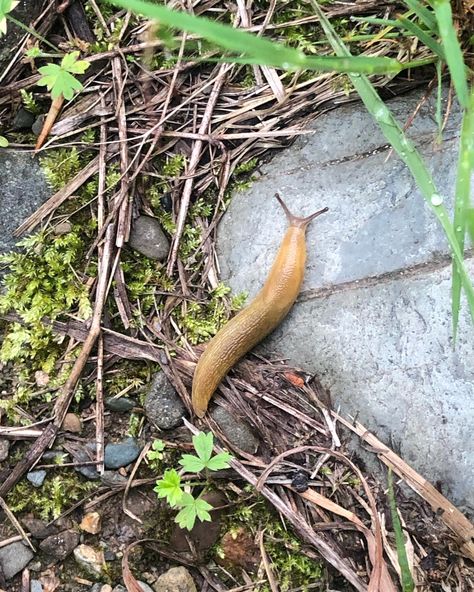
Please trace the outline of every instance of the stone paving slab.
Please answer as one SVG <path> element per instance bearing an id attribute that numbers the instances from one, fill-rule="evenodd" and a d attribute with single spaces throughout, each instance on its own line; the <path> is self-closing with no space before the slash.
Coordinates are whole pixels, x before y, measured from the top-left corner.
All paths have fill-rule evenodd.
<path id="1" fill-rule="evenodd" d="M 222 275 L 235 292 L 247 291 L 252 297 L 262 285 L 286 227 L 283 213 L 272 196 L 278 190 L 295 213 L 306 214 L 327 205 L 331 211 L 314 222 L 309 229 L 307 271 L 301 297 L 287 319 L 264 345 L 320 376 L 344 414 L 355 415 L 389 445 L 398 446 L 403 457 L 432 482 L 442 482 L 443 490 L 454 502 L 468 510 L 474 510 L 474 371 L 472 363 L 474 332 L 466 314 L 462 316 L 459 341 L 454 351 L 451 340 L 450 293 L 450 266 L 447 244 L 435 219 L 421 197 L 408 171 L 395 155 L 389 158 L 385 143 L 361 105 L 349 105 L 326 114 L 314 121 L 315 135 L 302 137 L 262 168 L 262 175 L 247 192 L 236 194 L 218 230 L 218 252 Z M 455 178 L 459 116 L 455 113 L 446 130 L 442 148 L 435 141 L 434 107 L 432 103 L 423 108 L 410 133 L 429 162 L 440 191 L 449 206 Z M 391 101 L 391 107 L 405 120 L 413 110 L 419 94 Z M 474 261 L 467 262 L 474 274 Z"/>
<path id="2" fill-rule="evenodd" d="M 0 253 L 10 251 L 19 239 L 13 237 L 14 230 L 44 202 L 52 194 L 37 159 L 32 157 L 31 153 L 17 151 L 10 149 L 0 149 L 0 177 L 1 181 L 0 194 L 0 210 L 2 214 L 0 218 Z"/>

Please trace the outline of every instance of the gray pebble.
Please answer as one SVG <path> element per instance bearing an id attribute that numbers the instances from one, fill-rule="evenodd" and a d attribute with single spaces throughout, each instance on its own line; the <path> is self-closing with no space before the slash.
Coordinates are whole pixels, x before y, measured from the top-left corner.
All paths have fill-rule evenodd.
<path id="1" fill-rule="evenodd" d="M 36 118 L 31 127 L 32 131 L 35 135 L 39 136 L 43 127 L 44 121 L 46 116 L 43 114 L 39 114 Z"/>
<path id="2" fill-rule="evenodd" d="M 95 455 L 96 449 L 95 443 L 89 442 L 83 448 L 79 449 L 75 452 L 74 457 L 75 462 L 88 462 L 95 459 Z M 100 478 L 100 475 L 96 469 L 94 465 L 84 465 L 80 466 L 76 466 L 74 469 L 85 477 L 90 480 L 95 480 Z"/>
<path id="3" fill-rule="evenodd" d="M 31 129 L 32 126 L 36 118 L 34 114 L 29 111 L 27 111 L 24 107 L 20 107 L 15 116 L 13 122 L 13 128 L 16 130 Z"/>
<path id="4" fill-rule="evenodd" d="M 21 542 L 15 542 L 0 549 L 0 566 L 3 571 L 4 576 L 6 580 L 9 580 L 26 567 L 34 556 L 34 555 L 30 548 L 26 546 Z"/>
<path id="5" fill-rule="evenodd" d="M 145 413 L 150 423 L 161 429 L 171 429 L 178 426 L 182 423 L 182 416 L 186 414 L 186 409 L 181 399 L 173 386 L 162 372 L 157 372 L 149 385 L 144 405 Z"/>
<path id="6" fill-rule="evenodd" d="M 136 403 L 132 400 L 128 398 L 122 397 L 119 398 L 111 397 L 105 400 L 105 407 L 109 410 L 117 412 L 125 412 L 129 411 L 135 407 Z"/>
<path id="7" fill-rule="evenodd" d="M 170 245 L 169 241 L 163 231 L 159 222 L 155 218 L 141 215 L 133 223 L 129 241 L 129 245 L 135 250 L 149 258 L 162 261 L 167 258 Z"/>
<path id="8" fill-rule="evenodd" d="M 43 588 L 42 583 L 38 580 L 34 580 L 33 578 L 30 583 L 30 592 L 43 592 Z"/>
<path id="9" fill-rule="evenodd" d="M 107 469 L 115 469 L 129 465 L 131 463 L 138 458 L 139 455 L 142 448 L 138 443 L 135 438 L 128 438 L 119 443 L 106 445 L 104 453 L 104 464 Z"/>
<path id="10" fill-rule="evenodd" d="M 37 470 L 33 471 L 30 471 L 26 476 L 27 479 L 34 487 L 38 488 L 42 486 L 46 477 L 47 473 L 46 470 Z"/>
<path id="11" fill-rule="evenodd" d="M 213 419 L 217 423 L 228 440 L 238 448 L 247 453 L 254 454 L 258 448 L 259 442 L 252 432 L 248 424 L 241 419 L 231 414 L 224 408 L 220 406 L 216 406 L 210 413 Z"/>
<path id="12" fill-rule="evenodd" d="M 71 530 L 67 530 L 60 533 L 48 537 L 41 542 L 39 546 L 41 550 L 55 559 L 61 561 L 69 555 L 79 543 L 80 537 L 77 532 Z"/>

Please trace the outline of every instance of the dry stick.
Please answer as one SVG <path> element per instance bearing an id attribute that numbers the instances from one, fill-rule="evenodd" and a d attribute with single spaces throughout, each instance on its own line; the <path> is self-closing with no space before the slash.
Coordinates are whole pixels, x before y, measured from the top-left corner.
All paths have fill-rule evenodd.
<path id="1" fill-rule="evenodd" d="M 264 567 L 270 587 L 272 592 L 279 592 L 279 587 L 275 577 L 271 563 L 265 548 L 264 543 L 263 537 L 264 531 L 259 532 L 259 547 Z"/>
<path id="2" fill-rule="evenodd" d="M 121 203 L 119 211 L 116 240 L 116 246 L 120 249 L 129 237 L 131 217 L 131 209 L 129 201 L 127 198 L 128 194 L 129 182 L 127 177 L 128 165 L 127 130 L 125 103 L 123 95 L 125 80 L 122 80 L 122 70 L 121 57 L 115 57 L 112 63 L 112 67 L 115 95 L 116 100 L 118 104 L 117 115 L 120 152 L 121 187 L 118 199 Z"/>
<path id="3" fill-rule="evenodd" d="M 78 382 L 94 345 L 101 331 L 101 318 L 107 292 L 109 270 L 113 248 L 114 226 L 110 224 L 106 233 L 106 242 L 103 255 L 100 275 L 98 281 L 96 300 L 91 325 L 80 354 L 75 362 L 70 375 L 65 383 L 61 388 L 59 397 L 54 407 L 54 419 L 45 429 L 43 433 L 31 447 L 23 459 L 18 463 L 0 486 L 0 497 L 4 497 L 16 484 L 53 442 L 62 424 L 74 394 Z"/>
<path id="4" fill-rule="evenodd" d="M 297 533 L 310 544 L 316 548 L 320 555 L 342 575 L 360 592 L 367 592 L 367 585 L 355 572 L 345 559 L 340 557 L 328 543 L 318 535 L 302 517 L 300 514 L 295 512 L 283 502 L 281 498 L 270 488 L 265 485 L 259 490 L 262 495 L 271 502 L 278 511 L 290 522 Z M 258 482 L 258 478 L 238 460 L 234 458 L 230 462 L 231 466 L 246 480 L 255 487 Z M 185 419 L 183 419 L 184 425 L 194 434 L 198 433 L 197 428 Z M 214 446 L 218 452 L 222 451 L 219 446 Z"/>
<path id="5" fill-rule="evenodd" d="M 180 240 L 183 232 L 194 182 L 193 175 L 200 159 L 203 144 L 202 140 L 197 140 L 194 144 L 186 174 L 189 176 L 185 182 L 182 193 L 176 228 L 176 232 L 173 238 L 172 245 L 167 268 L 167 274 L 171 276 L 176 262 Z M 232 66 L 226 65 L 221 66 L 215 81 L 199 128 L 198 133 L 205 134 L 209 126 L 213 110 L 215 106 L 226 75 Z"/>
<path id="6" fill-rule="evenodd" d="M 103 339 L 102 335 L 99 335 L 98 340 L 97 370 L 96 385 L 96 449 L 97 471 L 102 475 L 104 471 L 104 446 L 105 442 L 104 431 L 104 403 L 103 380 L 103 362 L 104 354 Z"/>

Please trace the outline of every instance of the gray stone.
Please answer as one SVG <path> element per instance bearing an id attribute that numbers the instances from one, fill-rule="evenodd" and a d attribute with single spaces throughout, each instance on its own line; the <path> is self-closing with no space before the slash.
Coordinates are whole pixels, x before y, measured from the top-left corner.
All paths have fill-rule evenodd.
<path id="1" fill-rule="evenodd" d="M 55 534 L 56 529 L 53 524 L 49 526 L 45 521 L 35 518 L 31 516 L 27 516 L 23 518 L 22 517 L 21 522 L 24 528 L 30 533 L 33 538 L 40 539 L 44 539 L 53 534 Z"/>
<path id="2" fill-rule="evenodd" d="M 100 477 L 102 483 L 107 486 L 112 488 L 123 485 L 127 482 L 127 478 L 114 471 L 107 471 L 106 469 Z"/>
<path id="3" fill-rule="evenodd" d="M 49 536 L 41 542 L 39 546 L 42 551 L 51 557 L 59 561 L 61 561 L 69 555 L 79 543 L 80 537 L 78 533 L 72 530 L 66 530 L 61 533 Z"/>
<path id="4" fill-rule="evenodd" d="M 123 585 L 119 584 L 113 588 L 112 592 L 127 592 L 126 588 Z"/>
<path id="5" fill-rule="evenodd" d="M 144 404 L 145 413 L 149 421 L 160 429 L 171 429 L 178 426 L 182 423 L 182 418 L 186 413 L 185 407 L 181 399 L 173 386 L 162 372 L 157 372 L 148 386 L 148 390 Z"/>
<path id="6" fill-rule="evenodd" d="M 5 461 L 8 457 L 10 445 L 9 441 L 5 439 L 0 439 L 0 462 L 1 462 Z"/>
<path id="7" fill-rule="evenodd" d="M 96 446 L 94 442 L 88 442 L 84 447 L 76 449 L 74 453 L 74 458 L 75 462 L 89 462 L 95 459 L 96 450 Z M 96 469 L 95 465 L 84 465 L 80 466 L 76 466 L 74 469 L 88 479 L 92 480 L 96 480 L 100 478 L 100 474 Z"/>
<path id="8" fill-rule="evenodd" d="M 26 477 L 29 482 L 35 487 L 38 488 L 42 486 L 46 477 L 47 473 L 46 470 L 34 470 L 36 471 L 31 471 L 27 473 Z"/>
<path id="9" fill-rule="evenodd" d="M 293 363 L 318 374 L 344 415 L 353 415 L 386 442 L 399 444 L 403 458 L 432 482 L 442 482 L 443 492 L 465 510 L 474 509 L 474 440 L 472 436 L 472 418 L 474 413 L 472 352 L 474 348 L 474 334 L 464 306 L 457 345 L 453 350 L 450 308 L 450 266 L 448 248 L 441 229 L 417 189 L 411 175 L 395 154 L 389 157 L 386 142 L 362 106 L 342 107 L 318 118 L 313 124 L 316 134 L 302 138 L 262 169 L 262 177 L 246 192 L 235 196 L 218 230 L 218 252 L 223 280 L 236 292 L 247 291 L 252 298 L 263 283 L 286 228 L 285 218 L 273 195 L 278 190 L 295 214 L 304 215 L 328 205 L 331 211 L 312 223 L 307 233 L 306 275 L 298 303 L 262 348 L 280 352 Z M 437 145 L 433 102 L 424 105 L 408 132 L 428 161 L 440 195 L 445 196 L 445 204 L 451 209 L 457 158 L 459 113 L 454 110 L 444 134 L 443 145 Z M 420 98 L 419 94 L 389 102 L 404 122 Z M 473 273 L 474 260 L 466 262 Z"/>
<path id="10" fill-rule="evenodd" d="M 8 580 L 14 577 L 18 573 L 25 568 L 34 556 L 34 555 L 30 548 L 26 546 L 21 542 L 15 542 L 0 548 L 0 566 L 2 569 L 5 579 Z"/>
<path id="11" fill-rule="evenodd" d="M 129 465 L 131 463 L 138 458 L 139 455 L 142 448 L 138 443 L 135 438 L 128 438 L 119 443 L 106 445 L 104 453 L 104 464 L 107 469 L 115 469 Z"/>
<path id="12" fill-rule="evenodd" d="M 30 153 L 16 151 L 12 149 L 0 149 L 0 177 L 2 181 L 2 188 L 0 200 L 0 204 L 3 214 L 0 218 L 0 252 L 11 251 L 17 239 L 13 238 L 13 232 L 23 220 L 34 212 L 51 193 L 37 159 L 32 157 Z"/>
<path id="13" fill-rule="evenodd" d="M 36 118 L 34 114 L 22 107 L 21 107 L 15 115 L 13 122 L 13 128 L 16 130 L 31 129 L 32 126 Z"/>
<path id="14" fill-rule="evenodd" d="M 196 586 L 192 577 L 188 570 L 183 566 L 171 568 L 159 577 L 153 587 L 156 592 L 197 592 Z"/>
<path id="15" fill-rule="evenodd" d="M 43 592 L 43 586 L 41 582 L 41 581 L 33 579 L 32 579 L 30 583 L 30 592 Z"/>
<path id="16" fill-rule="evenodd" d="M 167 258 L 170 245 L 169 241 L 162 229 L 160 223 L 154 218 L 148 216 L 140 215 L 133 223 L 129 241 L 129 245 L 135 250 L 149 258 L 162 261 Z"/>
<path id="17" fill-rule="evenodd" d="M 213 419 L 217 423 L 228 440 L 238 448 L 243 451 L 248 453 L 253 454 L 258 450 L 259 440 L 255 437 L 247 423 L 231 414 L 228 410 L 220 406 L 216 406 L 210 413 Z"/>
<path id="18" fill-rule="evenodd" d="M 117 412 L 125 412 L 129 411 L 135 407 L 136 403 L 132 400 L 128 398 L 124 397 L 117 398 L 115 397 L 110 397 L 105 400 L 105 407 L 109 410 Z"/>
<path id="19" fill-rule="evenodd" d="M 41 114 L 36 117 L 36 118 L 32 126 L 32 132 L 37 136 L 39 136 L 42 130 L 46 116 L 45 114 Z"/>
<path id="20" fill-rule="evenodd" d="M 153 592 L 153 589 L 146 583 L 140 580 L 137 580 L 138 585 L 139 585 L 143 592 Z M 178 592 L 178 590 L 175 591 Z"/>

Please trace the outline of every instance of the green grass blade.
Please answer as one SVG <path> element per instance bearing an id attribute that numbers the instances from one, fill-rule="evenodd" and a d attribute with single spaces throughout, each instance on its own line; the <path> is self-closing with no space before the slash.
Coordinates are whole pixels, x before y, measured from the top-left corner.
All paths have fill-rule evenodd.
<path id="1" fill-rule="evenodd" d="M 384 26 L 391 27 L 398 27 L 399 24 L 397 20 L 377 18 L 373 17 L 360 17 L 350 16 L 350 20 L 354 22 L 359 22 L 371 24 Z"/>
<path id="2" fill-rule="evenodd" d="M 460 139 L 455 199 L 454 222 L 455 235 L 461 252 L 464 252 L 464 247 L 468 213 L 471 207 L 471 200 L 470 196 L 471 188 L 471 176 L 474 166 L 474 88 L 471 94 L 468 108 L 464 114 Z M 462 283 L 457 264 L 453 262 L 452 275 L 452 300 L 453 334 L 455 340 L 458 326 Z"/>
<path id="3" fill-rule="evenodd" d="M 450 221 L 442 199 L 437 190 L 431 175 L 420 154 L 413 144 L 406 136 L 391 112 L 379 97 L 374 87 L 365 75 L 349 75 L 353 85 L 367 109 L 375 119 L 383 133 L 393 148 L 409 169 L 422 195 L 442 226 L 448 242 L 461 279 L 462 285 L 465 291 L 471 315 L 474 323 L 474 289 L 463 262 L 463 255 L 457 240 L 453 225 Z M 319 18 L 328 40 L 336 54 L 342 56 L 350 55 L 348 49 L 338 37 L 331 24 L 315 0 L 310 0 L 312 7 Z"/>
<path id="4" fill-rule="evenodd" d="M 343 72 L 352 71 L 358 73 L 397 73 L 404 67 L 396 60 L 385 57 L 369 57 L 361 56 L 353 57 L 349 60 L 333 56 L 325 57 L 307 56 L 300 51 L 229 26 L 201 17 L 197 17 L 185 12 L 171 10 L 164 6 L 154 4 L 140 0 L 108 0 L 112 3 L 160 22 L 166 25 L 197 34 L 227 50 L 244 55 L 238 58 L 239 63 L 246 63 L 265 65 L 277 67 L 284 69 L 312 69 L 322 71 L 332 71 Z M 235 58 L 229 57 L 228 61 L 235 62 Z M 245 62 L 246 57 L 250 59 Z"/>
<path id="5" fill-rule="evenodd" d="M 432 11 L 423 5 L 417 0 L 404 0 L 406 5 L 413 11 L 416 15 L 428 28 L 428 29 L 434 33 L 437 33 L 438 29 L 436 18 Z"/>
<path id="6" fill-rule="evenodd" d="M 392 521 L 395 538 L 398 560 L 399 565 L 400 567 L 402 588 L 403 592 L 413 592 L 415 585 L 410 570 L 405 545 L 405 540 L 397 508 L 393 487 L 393 478 L 391 469 L 389 469 L 388 476 L 388 495 Z"/>
<path id="7" fill-rule="evenodd" d="M 420 41 L 434 52 L 441 60 L 445 61 L 445 55 L 442 46 L 430 35 L 416 24 L 401 15 L 399 18 L 400 25 L 407 30 L 417 37 Z"/>
<path id="8" fill-rule="evenodd" d="M 442 93 L 443 89 L 442 82 L 442 64 L 439 60 L 436 65 L 437 81 L 437 87 L 436 106 L 435 117 L 438 128 L 437 142 L 441 143 L 442 139 L 443 124 L 442 105 Z"/>
<path id="9" fill-rule="evenodd" d="M 466 76 L 466 70 L 460 45 L 456 35 L 456 31 L 453 23 L 451 7 L 449 0 L 435 0 L 433 4 L 438 25 L 440 36 L 443 43 L 447 63 L 459 103 L 466 109 L 469 101 L 469 94 Z"/>

